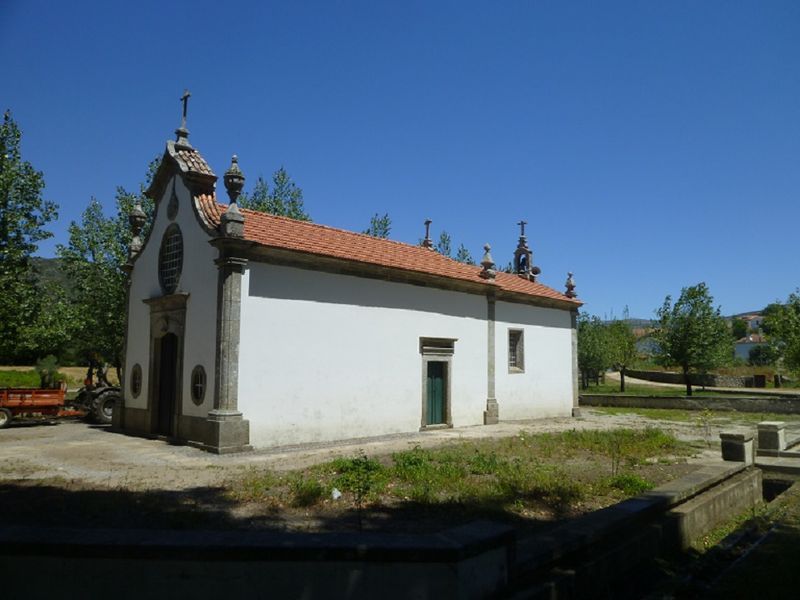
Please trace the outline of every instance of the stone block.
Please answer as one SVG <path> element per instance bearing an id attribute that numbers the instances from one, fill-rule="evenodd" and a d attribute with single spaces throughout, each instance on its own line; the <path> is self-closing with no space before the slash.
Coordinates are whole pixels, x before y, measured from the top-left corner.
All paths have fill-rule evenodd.
<path id="1" fill-rule="evenodd" d="M 754 460 L 754 437 L 752 433 L 748 432 L 721 432 L 720 435 L 722 450 L 722 459 L 728 461 L 743 462 L 747 464 L 753 464 Z"/>
<path id="2" fill-rule="evenodd" d="M 782 451 L 786 449 L 785 423 L 777 421 L 765 421 L 758 423 L 757 427 L 758 433 L 758 449 Z"/>

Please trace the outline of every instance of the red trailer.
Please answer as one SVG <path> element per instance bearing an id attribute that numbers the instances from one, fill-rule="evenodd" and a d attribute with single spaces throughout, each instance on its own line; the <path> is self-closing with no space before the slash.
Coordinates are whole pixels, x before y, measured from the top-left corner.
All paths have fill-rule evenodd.
<path id="1" fill-rule="evenodd" d="M 12 419 L 24 416 L 39 417 L 47 416 L 54 417 L 84 415 L 83 411 L 65 409 L 66 387 L 63 383 L 59 389 L 36 389 L 6 388 L 0 389 L 0 429 L 8 426 Z"/>

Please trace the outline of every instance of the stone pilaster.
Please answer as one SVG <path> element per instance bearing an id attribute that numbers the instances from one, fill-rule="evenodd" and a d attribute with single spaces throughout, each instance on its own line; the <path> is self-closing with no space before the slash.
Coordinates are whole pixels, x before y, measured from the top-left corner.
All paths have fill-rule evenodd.
<path id="1" fill-rule="evenodd" d="M 572 393 L 573 399 L 572 416 L 577 417 L 581 416 L 579 404 L 579 380 L 578 357 L 578 344 L 577 325 L 578 309 L 571 311 L 571 345 L 572 377 Z"/>
<path id="2" fill-rule="evenodd" d="M 241 303 L 241 287 L 242 277 L 247 263 L 246 259 L 228 256 L 224 256 L 216 261 L 219 270 L 216 368 L 214 406 L 208 415 L 210 439 L 206 439 L 206 448 L 212 451 L 222 453 L 241 451 L 249 449 L 249 423 L 238 409 L 238 377 Z"/>
<path id="3" fill-rule="evenodd" d="M 496 329 L 495 324 L 495 310 L 496 306 L 495 302 L 495 298 L 491 296 L 487 298 L 487 398 L 486 409 L 484 412 L 484 424 L 495 424 L 499 422 L 499 406 L 495 394 L 495 360 L 496 356 L 495 347 L 495 333 Z"/>

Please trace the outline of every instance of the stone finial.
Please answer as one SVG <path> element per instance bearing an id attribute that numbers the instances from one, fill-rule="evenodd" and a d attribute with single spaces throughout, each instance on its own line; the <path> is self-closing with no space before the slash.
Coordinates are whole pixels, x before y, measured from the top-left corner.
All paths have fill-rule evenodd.
<path id="1" fill-rule="evenodd" d="M 479 275 L 485 279 L 494 280 L 496 276 L 495 264 L 490 253 L 491 247 L 487 242 L 484 246 L 485 252 L 481 262 L 483 268 Z"/>
<path id="2" fill-rule="evenodd" d="M 231 164 L 229 168 L 224 174 L 224 184 L 230 200 L 230 204 L 219 220 L 223 236 L 237 238 L 243 238 L 244 234 L 244 216 L 240 211 L 237 204 L 237 200 L 244 186 L 245 178 L 238 165 L 238 159 L 236 155 L 233 155 Z"/>
<path id="3" fill-rule="evenodd" d="M 188 89 L 186 89 L 180 99 L 183 104 L 182 120 L 179 128 L 175 130 L 177 136 L 176 143 L 176 148 L 192 149 L 192 147 L 188 140 L 189 132 L 186 126 L 188 104 L 188 100 L 191 95 Z"/>
<path id="4" fill-rule="evenodd" d="M 575 290 L 576 285 L 573 276 L 573 272 L 568 272 L 568 277 L 565 284 L 566 290 L 565 295 L 570 298 L 574 298 L 577 297 Z"/>
<path id="5" fill-rule="evenodd" d="M 430 226 L 432 223 L 432 219 L 426 219 L 424 223 L 425 227 L 425 237 L 422 242 L 422 247 L 433 250 L 434 246 L 431 238 L 430 237 Z"/>
<path id="6" fill-rule="evenodd" d="M 132 236 L 128 251 L 129 260 L 135 258 L 142 249 L 142 242 L 140 234 L 146 221 L 146 215 L 142 209 L 140 201 L 137 200 L 128 217 L 131 230 Z"/>
<path id="7" fill-rule="evenodd" d="M 245 178 L 241 170 L 238 165 L 238 157 L 234 154 L 229 168 L 224 174 L 224 184 L 232 205 L 236 203 L 244 185 Z"/>

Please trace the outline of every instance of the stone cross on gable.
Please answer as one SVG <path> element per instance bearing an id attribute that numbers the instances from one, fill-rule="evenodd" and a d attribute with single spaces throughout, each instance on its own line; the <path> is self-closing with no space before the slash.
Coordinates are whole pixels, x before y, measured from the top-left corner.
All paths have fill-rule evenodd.
<path id="1" fill-rule="evenodd" d="M 180 98 L 183 104 L 183 108 L 181 128 L 185 128 L 186 126 L 188 100 L 191 95 L 188 89 L 185 89 L 183 94 Z"/>
<path id="2" fill-rule="evenodd" d="M 527 223 L 527 221 L 521 220 L 521 221 L 517 223 L 521 228 L 521 232 L 520 236 L 524 238 L 525 236 L 525 226 Z"/>

